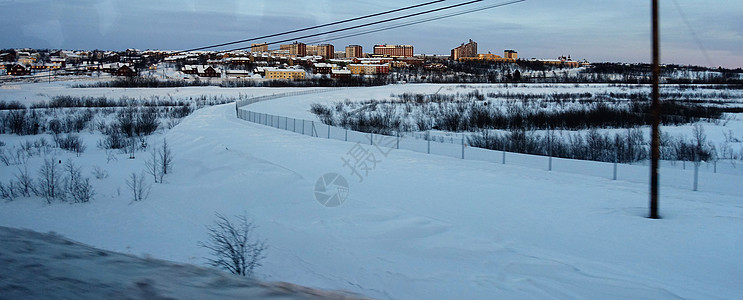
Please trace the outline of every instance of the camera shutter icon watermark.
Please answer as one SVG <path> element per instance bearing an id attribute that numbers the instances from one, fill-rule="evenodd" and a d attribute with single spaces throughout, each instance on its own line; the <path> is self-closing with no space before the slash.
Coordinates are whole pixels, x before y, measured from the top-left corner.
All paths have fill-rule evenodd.
<path id="1" fill-rule="evenodd" d="M 316 200 L 321 204 L 327 207 L 335 207 L 341 205 L 347 198 L 349 191 L 349 185 L 344 177 L 336 173 L 327 173 L 317 179 L 314 191 Z"/>

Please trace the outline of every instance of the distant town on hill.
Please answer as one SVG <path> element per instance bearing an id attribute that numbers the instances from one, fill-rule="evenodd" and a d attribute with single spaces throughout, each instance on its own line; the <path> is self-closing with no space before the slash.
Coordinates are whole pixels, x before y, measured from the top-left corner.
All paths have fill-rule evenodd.
<path id="1" fill-rule="evenodd" d="M 398 45 L 382 44 L 374 45 L 371 52 L 364 52 L 362 45 L 349 45 L 339 51 L 331 44 L 308 45 L 300 42 L 279 45 L 277 49 L 270 49 L 268 43 L 255 43 L 244 50 L 218 51 L 176 51 L 128 49 L 124 51 L 28 49 L 0 49 L 0 81 L 25 81 L 62 80 L 70 76 L 83 76 L 107 79 L 101 86 L 139 86 L 148 87 L 171 86 L 214 85 L 229 87 L 252 86 L 338 86 L 379 85 L 395 83 L 494 83 L 513 82 L 538 83 L 650 83 L 650 64 L 636 63 L 594 62 L 574 59 L 569 55 L 558 55 L 554 58 L 522 58 L 515 49 L 502 50 L 503 55 L 479 52 L 476 41 L 470 40 L 453 48 L 448 55 L 415 54 L 413 45 Z M 665 65 L 662 69 L 663 82 L 693 84 L 698 83 L 743 84 L 743 70 L 693 66 Z"/>

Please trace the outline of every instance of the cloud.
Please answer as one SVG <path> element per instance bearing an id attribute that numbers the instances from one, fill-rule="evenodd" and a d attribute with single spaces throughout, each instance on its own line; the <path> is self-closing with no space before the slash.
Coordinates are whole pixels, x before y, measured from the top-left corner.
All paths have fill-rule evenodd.
<path id="1" fill-rule="evenodd" d="M 53 20 L 49 21 L 41 21 L 29 24 L 22 25 L 22 31 L 25 36 L 31 37 L 46 42 L 47 47 L 58 48 L 62 46 L 64 41 L 64 36 L 60 22 L 57 20 Z"/>

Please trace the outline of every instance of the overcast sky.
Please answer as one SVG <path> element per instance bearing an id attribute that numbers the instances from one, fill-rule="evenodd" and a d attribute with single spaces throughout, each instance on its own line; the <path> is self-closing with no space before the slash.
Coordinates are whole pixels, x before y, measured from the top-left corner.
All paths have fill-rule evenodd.
<path id="1" fill-rule="evenodd" d="M 308 0 L 126 0 L 0 0 L 0 48 L 34 48 L 122 50 L 127 48 L 180 50 L 253 37 L 321 24 L 426 2 L 431 0 L 376 0 L 372 1 Z M 515 49 L 521 58 L 555 58 L 561 55 L 592 61 L 633 62 L 650 62 L 650 0 L 528 0 L 508 6 L 382 32 L 331 41 L 339 50 L 350 44 L 361 44 L 367 53 L 374 44 L 413 44 L 416 53 L 435 54 L 448 54 L 451 49 L 471 39 L 477 42 L 479 52 L 501 54 L 504 49 Z M 738 68 L 743 66 L 743 0 L 675 0 L 681 8 L 681 13 L 672 0 L 661 0 L 662 62 Z M 474 8 L 500 3 L 504 0 L 487 0 L 465 7 Z M 459 3 L 467 0 L 449 0 L 417 11 Z M 321 40 L 333 35 L 300 40 L 307 43 Z M 310 31 L 303 34 L 320 33 L 334 28 Z M 694 40 L 694 32 L 702 46 Z M 466 8 L 450 10 L 456 13 Z"/>

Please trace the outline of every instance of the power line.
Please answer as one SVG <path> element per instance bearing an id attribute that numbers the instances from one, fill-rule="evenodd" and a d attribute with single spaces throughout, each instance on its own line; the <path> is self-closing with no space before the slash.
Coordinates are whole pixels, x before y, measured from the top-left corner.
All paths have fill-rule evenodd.
<path id="1" fill-rule="evenodd" d="M 231 45 L 241 43 L 280 36 L 326 27 L 346 23 L 393 13 L 412 9 L 430 5 L 441 2 L 448 1 L 446 0 L 437 0 L 424 3 L 401 8 L 391 10 L 353 18 L 329 23 L 325 24 L 308 27 L 289 31 L 246 39 L 229 42 L 218 44 L 178 51 L 178 53 L 183 52 L 195 51 Z"/>
<path id="2" fill-rule="evenodd" d="M 713 67 L 714 65 L 711 60 L 704 46 L 701 42 L 682 9 L 677 0 L 673 0 L 673 2 L 680 15 L 682 19 L 685 23 L 693 38 L 706 60 L 710 65 L 710 67 Z"/>
<path id="3" fill-rule="evenodd" d="M 472 4 L 483 1 L 485 0 L 474 0 L 466 2 L 448 6 L 429 10 L 421 12 L 391 18 L 349 27 L 337 29 L 326 32 L 313 34 L 267 43 L 265 45 L 271 45 L 291 41 L 308 38 L 329 34 L 351 30 L 375 25 L 413 17 L 417 16 L 454 8 Z M 230 50 L 228 51 L 243 50 L 250 47 L 243 47 Z"/>
<path id="4" fill-rule="evenodd" d="M 469 10 L 436 17 L 432 17 L 427 19 L 419 20 L 401 24 L 355 33 L 339 36 L 329 38 L 321 40 L 317 40 L 309 43 L 312 44 L 317 43 L 321 43 L 341 39 L 353 37 L 368 34 L 394 29 L 400 28 L 443 19 L 486 10 L 509 5 L 517 3 L 527 1 L 525 0 L 514 0 L 506 2 Z"/>

